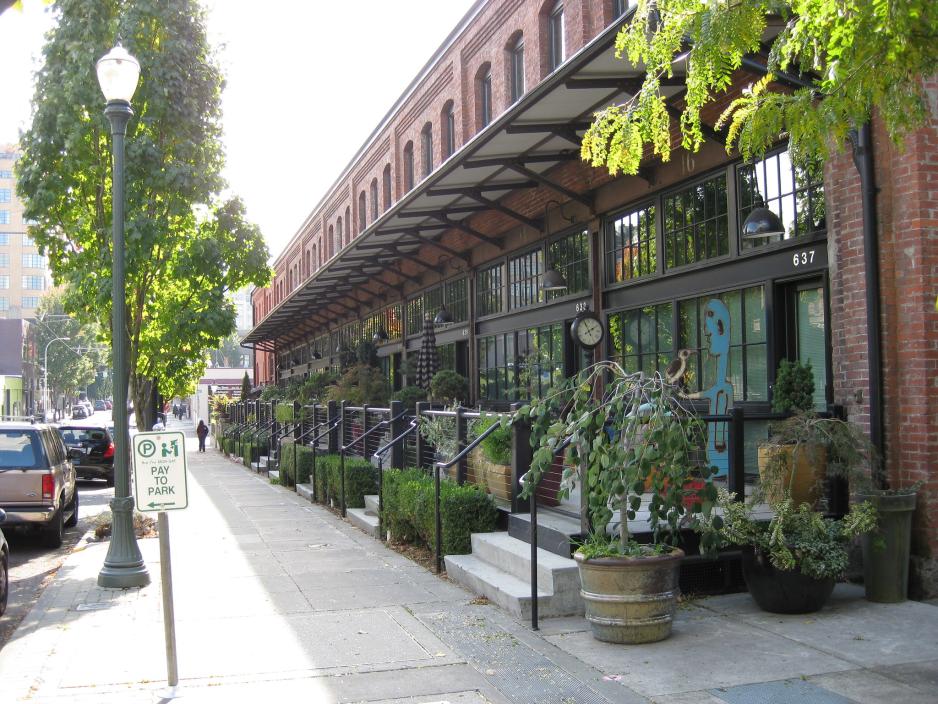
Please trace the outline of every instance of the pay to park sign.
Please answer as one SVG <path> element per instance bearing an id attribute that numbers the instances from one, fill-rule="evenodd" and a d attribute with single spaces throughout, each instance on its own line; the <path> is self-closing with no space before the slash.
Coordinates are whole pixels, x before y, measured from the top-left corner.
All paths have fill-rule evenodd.
<path id="1" fill-rule="evenodd" d="M 178 431 L 139 432 L 132 439 L 134 475 L 134 493 L 136 506 L 139 511 L 163 511 L 187 508 L 186 462 L 185 437 L 183 433 Z"/>

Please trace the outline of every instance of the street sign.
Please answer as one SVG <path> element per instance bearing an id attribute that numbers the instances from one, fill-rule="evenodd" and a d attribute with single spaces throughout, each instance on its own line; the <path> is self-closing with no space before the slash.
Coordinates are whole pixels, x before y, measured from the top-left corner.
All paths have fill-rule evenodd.
<path id="1" fill-rule="evenodd" d="M 138 432 L 132 439 L 133 450 L 134 490 L 136 508 L 141 511 L 161 511 L 185 509 L 188 503 L 187 496 L 185 439 L 184 433 L 177 431 Z"/>

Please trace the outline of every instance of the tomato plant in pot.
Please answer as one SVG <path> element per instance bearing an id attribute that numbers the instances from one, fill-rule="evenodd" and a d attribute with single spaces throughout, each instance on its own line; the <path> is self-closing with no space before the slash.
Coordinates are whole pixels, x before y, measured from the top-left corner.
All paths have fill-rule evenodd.
<path id="1" fill-rule="evenodd" d="M 710 538 L 706 543 L 710 550 L 727 545 L 737 545 L 743 547 L 743 574 L 750 593 L 760 608 L 773 613 L 797 614 L 818 611 L 827 601 L 837 580 L 847 568 L 849 543 L 857 536 L 869 533 L 876 528 L 877 514 L 875 507 L 869 502 L 854 503 L 842 519 L 827 518 L 814 511 L 808 503 L 795 504 L 788 495 L 770 505 L 774 515 L 768 520 L 757 513 L 753 502 L 739 502 L 725 489 L 718 491 L 718 511 L 700 521 L 700 530 Z"/>
<path id="2" fill-rule="evenodd" d="M 574 555 L 579 567 L 586 612 L 594 637 L 603 641 L 619 643 L 645 643 L 664 639 L 669 636 L 678 594 L 678 570 L 684 553 L 678 546 L 681 529 L 694 526 L 696 513 L 710 513 L 717 494 L 711 482 L 695 489 L 699 500 L 688 507 L 685 502 L 689 489 L 684 488 L 692 478 L 708 478 L 712 469 L 695 464 L 705 440 L 704 427 L 674 387 L 665 382 L 659 374 L 628 373 L 615 362 L 599 362 L 546 397 L 520 409 L 515 417 L 529 417 L 535 432 L 536 449 L 522 490 L 525 497 L 533 494 L 540 479 L 548 471 L 560 446 L 569 438 L 575 467 L 565 467 L 560 492 L 566 496 L 579 480 L 587 491 L 592 533 Z"/>

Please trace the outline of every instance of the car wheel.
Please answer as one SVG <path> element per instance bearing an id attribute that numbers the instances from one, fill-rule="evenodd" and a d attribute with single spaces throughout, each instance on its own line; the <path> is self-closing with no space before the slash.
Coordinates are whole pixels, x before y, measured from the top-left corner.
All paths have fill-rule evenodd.
<path id="1" fill-rule="evenodd" d="M 63 524 L 67 528 L 73 527 L 78 524 L 79 506 L 79 494 L 78 487 L 76 486 L 73 493 L 73 498 L 69 508 L 71 514 L 69 519 Z"/>
<path id="2" fill-rule="evenodd" d="M 63 510 L 61 507 L 55 514 L 50 524 L 42 530 L 42 543 L 45 547 L 52 548 L 59 548 L 63 542 L 64 525 L 63 514 Z"/>
<path id="3" fill-rule="evenodd" d="M 112 474 L 106 477 L 106 483 L 107 487 L 114 487 L 114 482 L 115 482 L 113 474 Z"/>
<path id="4" fill-rule="evenodd" d="M 7 606 L 9 589 L 8 576 L 8 555 L 4 553 L 5 554 L 0 555 L 0 617 L 4 614 Z"/>

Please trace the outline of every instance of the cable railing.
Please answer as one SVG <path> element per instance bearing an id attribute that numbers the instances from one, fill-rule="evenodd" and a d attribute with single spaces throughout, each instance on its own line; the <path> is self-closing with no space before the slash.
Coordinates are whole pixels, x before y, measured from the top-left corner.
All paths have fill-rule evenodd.
<path id="1" fill-rule="evenodd" d="M 359 436 L 351 439 L 347 444 L 343 445 L 339 448 L 340 462 L 340 504 L 342 517 L 346 517 L 347 513 L 346 498 L 346 482 L 345 461 L 346 453 L 354 446 L 360 444 L 364 449 L 366 439 L 378 432 L 390 427 L 394 423 L 402 419 L 406 416 L 406 412 L 402 412 L 395 416 L 381 421 L 372 427 L 364 430 Z M 390 415 L 390 409 L 380 409 L 386 411 Z"/>

